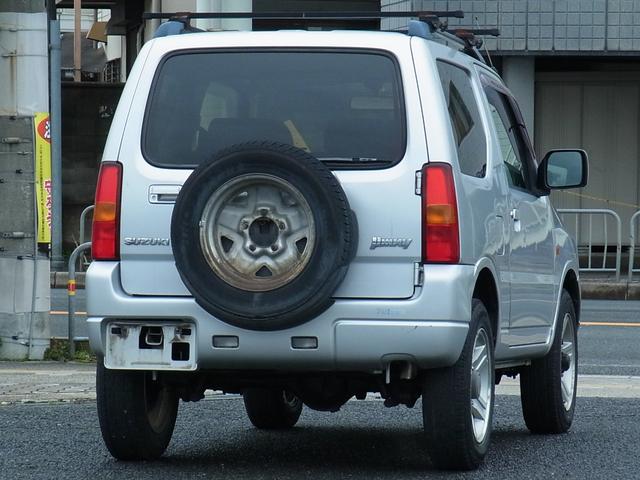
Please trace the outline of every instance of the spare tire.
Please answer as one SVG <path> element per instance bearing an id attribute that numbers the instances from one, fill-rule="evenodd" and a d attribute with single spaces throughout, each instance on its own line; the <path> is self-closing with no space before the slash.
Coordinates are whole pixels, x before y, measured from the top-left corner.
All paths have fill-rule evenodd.
<path id="1" fill-rule="evenodd" d="M 324 311 L 333 303 L 332 294 L 343 280 L 357 245 L 357 225 L 343 189 L 330 170 L 319 160 L 302 150 L 288 145 L 271 142 L 250 142 L 232 146 L 217 153 L 212 160 L 196 168 L 184 184 L 177 198 L 172 216 L 171 233 L 172 247 L 176 266 L 184 283 L 199 305 L 212 315 L 232 325 L 252 330 L 275 330 L 288 328 L 304 323 Z"/>

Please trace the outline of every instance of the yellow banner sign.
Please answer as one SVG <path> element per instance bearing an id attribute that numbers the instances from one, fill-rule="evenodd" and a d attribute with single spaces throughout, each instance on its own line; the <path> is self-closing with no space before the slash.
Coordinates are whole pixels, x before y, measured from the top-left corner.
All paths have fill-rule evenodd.
<path id="1" fill-rule="evenodd" d="M 51 243 L 52 205 L 51 159 L 51 140 L 50 119 L 48 113 L 36 113 L 34 118 L 35 132 L 35 174 L 37 205 L 38 226 L 37 239 L 38 243 Z"/>

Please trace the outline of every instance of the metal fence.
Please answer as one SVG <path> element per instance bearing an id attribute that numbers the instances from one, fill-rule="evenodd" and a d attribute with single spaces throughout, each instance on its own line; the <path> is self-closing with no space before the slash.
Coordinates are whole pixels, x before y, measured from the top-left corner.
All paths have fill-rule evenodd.
<path id="1" fill-rule="evenodd" d="M 577 245 L 580 259 L 580 270 L 586 272 L 615 273 L 616 281 L 620 281 L 622 244 L 622 229 L 621 220 L 618 214 L 612 210 L 606 209 L 559 209 L 558 213 L 564 221 L 566 227 L 572 235 Z M 593 244 L 594 230 L 599 228 L 598 233 L 603 235 L 603 241 Z M 615 253 L 608 250 L 615 245 Z M 613 221 L 613 227 L 609 227 L 610 221 Z M 573 217 L 573 221 L 569 221 L 568 217 Z"/>
<path id="2" fill-rule="evenodd" d="M 640 272 L 640 268 L 636 268 L 634 265 L 635 260 L 636 238 L 636 234 L 638 227 L 638 218 L 640 218 L 640 211 L 635 212 L 630 219 L 630 241 L 629 256 L 628 279 L 630 282 L 633 278 L 633 273 Z"/>

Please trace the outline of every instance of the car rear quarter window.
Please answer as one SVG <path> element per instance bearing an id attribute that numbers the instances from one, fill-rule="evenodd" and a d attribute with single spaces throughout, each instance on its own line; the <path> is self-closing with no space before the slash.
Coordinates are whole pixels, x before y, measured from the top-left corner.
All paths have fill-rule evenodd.
<path id="1" fill-rule="evenodd" d="M 157 166 L 182 168 L 193 167 L 212 157 L 217 151 L 237 143 L 268 140 L 294 145 L 305 150 L 324 161 L 348 168 L 361 167 L 384 167 L 397 163 L 404 155 L 406 139 L 405 116 L 399 69 L 393 56 L 375 51 L 340 51 L 315 50 L 287 51 L 243 50 L 221 51 L 183 51 L 165 58 L 158 69 L 148 103 L 143 130 L 142 147 L 146 160 Z"/>
<path id="2" fill-rule="evenodd" d="M 453 134 L 456 144 L 460 168 L 463 174 L 478 177 L 484 177 L 486 173 L 487 156 L 486 151 L 486 139 L 469 74 L 465 69 L 444 61 L 438 60 L 437 65 Z"/>

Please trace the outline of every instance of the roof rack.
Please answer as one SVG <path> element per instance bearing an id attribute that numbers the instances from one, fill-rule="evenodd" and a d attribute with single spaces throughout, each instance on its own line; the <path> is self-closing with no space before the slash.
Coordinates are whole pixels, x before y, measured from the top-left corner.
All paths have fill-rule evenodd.
<path id="1" fill-rule="evenodd" d="M 142 18 L 146 20 L 153 19 L 167 19 L 171 22 L 166 22 L 157 32 L 155 36 L 162 36 L 203 31 L 190 25 L 190 19 L 257 19 L 290 20 L 368 20 L 391 18 L 416 18 L 419 20 L 410 20 L 406 33 L 411 36 L 417 36 L 432 40 L 439 38 L 446 41 L 451 41 L 460 45 L 462 51 L 484 63 L 486 63 L 479 51 L 483 41 L 475 36 L 481 35 L 500 36 L 498 28 L 477 29 L 460 27 L 448 30 L 448 23 L 441 18 L 464 18 L 464 12 L 460 10 L 452 11 L 401 11 L 379 12 L 358 12 L 354 11 L 340 12 L 316 11 L 278 12 L 194 12 L 156 13 L 144 12 Z"/>
<path id="2" fill-rule="evenodd" d="M 192 26 L 190 22 L 190 18 L 188 14 L 176 13 L 170 20 L 161 24 L 156 30 L 154 34 L 154 38 L 189 33 L 204 32 L 204 30 Z"/>
<path id="3" fill-rule="evenodd" d="M 464 18 L 464 13 L 460 10 L 453 11 L 422 11 L 400 12 L 396 11 L 388 12 L 367 12 L 347 11 L 343 12 L 327 11 L 270 12 L 190 12 L 160 13 L 144 12 L 142 18 L 146 20 L 151 19 L 174 19 L 177 17 L 195 19 L 251 19 L 304 20 L 321 20 L 325 19 L 346 20 L 366 20 L 388 18 L 420 18 L 424 17 L 459 18 Z"/>
<path id="4" fill-rule="evenodd" d="M 434 39 L 435 35 L 446 41 L 452 41 L 459 44 L 462 48 L 462 51 L 482 62 L 486 63 L 484 58 L 478 50 L 483 44 L 483 40 L 475 36 L 480 35 L 500 36 L 499 29 L 495 28 L 479 29 L 460 27 L 452 29 L 447 28 L 449 23 L 441 21 L 439 17 L 432 15 L 420 16 L 418 21 L 414 20 L 410 20 L 407 32 L 409 35 L 418 36 L 429 39 Z"/>

